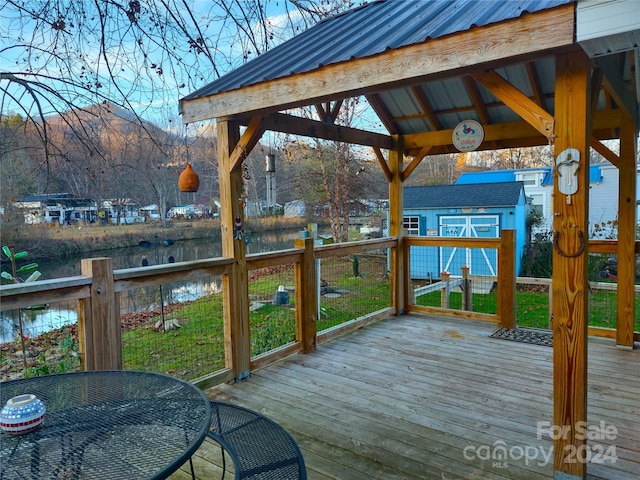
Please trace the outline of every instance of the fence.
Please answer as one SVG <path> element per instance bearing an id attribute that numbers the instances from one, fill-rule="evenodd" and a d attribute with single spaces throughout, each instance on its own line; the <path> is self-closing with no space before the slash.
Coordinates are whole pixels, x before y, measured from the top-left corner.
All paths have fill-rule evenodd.
<path id="1" fill-rule="evenodd" d="M 114 270 L 110 258 L 82 260 L 82 276 L 2 286 L 3 324 L 12 330 L 23 316 L 26 323 L 30 323 L 32 306 L 42 306 L 42 316 L 65 312 L 65 322 L 45 321 L 47 333 L 40 335 L 14 335 L 18 340 L 5 343 L 2 355 L 2 379 L 80 369 L 100 369 L 119 368 L 163 372 L 202 384 L 218 383 L 232 378 L 228 350 L 229 325 L 224 325 L 222 278 L 233 270 L 233 260 L 223 258 Z M 249 280 L 251 368 L 304 348 L 304 342 L 322 341 L 371 320 L 391 314 L 388 269 L 388 250 L 396 246 L 397 240 L 388 238 L 313 248 L 313 240 L 297 240 L 295 249 L 246 256 Z M 309 316 L 304 309 L 319 313 L 318 325 L 302 325 Z M 324 284 L 315 290 L 315 271 Z M 318 296 L 308 295 L 310 284 Z M 24 349 L 19 342 L 27 342 Z"/>
<path id="2" fill-rule="evenodd" d="M 315 247 L 312 239 L 297 239 L 293 249 L 247 256 L 249 316 L 248 337 L 251 370 L 297 351 L 310 351 L 317 344 L 399 312 L 394 297 L 398 283 L 404 286 L 407 311 L 495 322 L 500 326 L 550 327 L 551 279 L 515 278 L 513 232 L 505 231 L 501 239 L 480 239 L 404 237 L 405 279 L 402 283 L 390 276 L 390 265 L 399 240 L 387 238 Z M 246 334 L 230 330 L 233 326 L 225 323 L 223 281 L 235 269 L 233 259 L 219 258 L 113 271 L 111 258 L 83 259 L 82 276 L 1 286 L 3 326 L 17 332 L 38 318 L 50 327 L 45 335 L 24 330 L 15 341 L 2 343 L 1 379 L 82 369 L 124 368 L 169 373 L 205 386 L 234 379 L 229 350 L 230 336 Z M 458 272 L 444 272 L 426 282 L 411 277 L 412 261 L 423 255 L 441 255 L 454 249 L 471 250 L 465 258 L 496 258 L 496 271 L 482 271 L 463 264 Z M 611 277 L 590 283 L 590 334 L 615 338 L 616 285 Z M 616 244 L 596 242 L 591 250 L 595 255 L 611 256 Z M 640 312 L 640 285 L 635 288 L 636 312 Z M 634 331 L 640 331 L 640 323 L 637 318 Z"/>

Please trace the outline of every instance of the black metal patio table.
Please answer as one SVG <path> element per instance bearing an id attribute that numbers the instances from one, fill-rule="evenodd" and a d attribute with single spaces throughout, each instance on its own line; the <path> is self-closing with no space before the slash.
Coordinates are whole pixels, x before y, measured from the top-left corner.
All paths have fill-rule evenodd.
<path id="1" fill-rule="evenodd" d="M 55 375 L 0 382 L 0 407 L 5 405 L 8 399 L 23 394 L 33 394 L 43 401 L 47 409 L 44 421 L 37 430 L 21 435 L 11 435 L 5 432 L 0 432 L 0 479 L 80 479 L 103 480 L 164 479 L 174 472 L 191 457 L 206 437 L 210 425 L 211 407 L 206 395 L 193 384 L 168 375 L 129 371 L 98 371 Z"/>

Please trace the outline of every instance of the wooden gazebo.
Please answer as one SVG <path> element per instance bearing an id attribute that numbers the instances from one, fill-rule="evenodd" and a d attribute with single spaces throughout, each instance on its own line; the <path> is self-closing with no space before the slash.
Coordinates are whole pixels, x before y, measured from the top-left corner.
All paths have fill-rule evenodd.
<path id="1" fill-rule="evenodd" d="M 389 183 L 390 233 L 402 242 L 403 183 L 426 155 L 456 152 L 452 139 L 454 128 L 466 119 L 481 123 L 485 134 L 479 150 L 552 144 L 556 161 L 554 195 L 552 305 L 554 344 L 554 425 L 570 432 L 555 439 L 555 478 L 569 479 L 586 478 L 585 462 L 565 463 L 568 448 L 584 444 L 574 426 L 586 420 L 588 286 L 587 282 L 589 165 L 590 149 L 596 150 L 620 170 L 617 256 L 619 265 L 616 343 L 621 350 L 634 348 L 634 270 L 636 250 L 636 179 L 640 72 L 638 68 L 640 37 L 640 9 L 635 1 L 506 0 L 481 2 L 463 0 L 448 2 L 410 2 L 376 1 L 327 20 L 180 100 L 183 123 L 213 119 L 217 121 L 218 156 L 224 257 L 233 257 L 235 268 L 225 281 L 234 283 L 226 292 L 247 292 L 246 245 L 234 232 L 242 228 L 242 162 L 266 130 L 369 146 L 374 150 Z M 384 134 L 343 127 L 333 122 L 343 99 L 363 95 L 389 132 Z M 225 320 L 240 330 L 248 328 L 248 300 L 245 295 L 228 293 L 225 300 Z M 404 261 L 400 252 L 392 257 L 392 302 L 398 315 L 405 312 Z M 296 107 L 316 107 L 318 120 L 303 119 L 291 113 Z M 246 345 L 234 345 L 234 362 L 244 362 Z M 619 153 L 612 152 L 601 140 L 620 139 Z"/>

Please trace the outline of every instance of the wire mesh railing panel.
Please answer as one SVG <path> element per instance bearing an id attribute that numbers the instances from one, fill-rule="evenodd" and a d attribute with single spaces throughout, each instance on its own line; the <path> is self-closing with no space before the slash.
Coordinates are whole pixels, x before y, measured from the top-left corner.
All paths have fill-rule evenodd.
<path id="1" fill-rule="evenodd" d="M 249 319 L 251 334 L 251 356 L 254 357 L 292 342 L 296 341 L 296 326 L 294 264 L 285 264 L 272 267 L 268 267 L 250 270 L 248 274 L 249 282 Z"/>
<path id="2" fill-rule="evenodd" d="M 319 285 L 318 319 L 317 328 L 318 332 L 373 313 L 377 311 L 390 306 L 389 262 L 387 249 L 372 249 L 350 255 L 336 256 L 325 258 L 317 262 L 320 280 Z"/>
<path id="3" fill-rule="evenodd" d="M 77 304 L 74 300 L 42 304 L 20 309 L 3 311 L 0 315 L 0 380 L 2 380 L 76 371 L 80 369 L 80 359 L 78 353 L 77 324 Z"/>
<path id="4" fill-rule="evenodd" d="M 409 266 L 414 305 L 457 310 L 465 310 L 487 314 L 497 314 L 497 248 L 475 248 L 440 246 L 411 246 L 409 250 Z"/>
<path id="5" fill-rule="evenodd" d="M 525 280 L 518 279 L 516 290 L 516 323 L 517 327 L 547 329 L 551 328 L 550 296 L 549 294 L 551 286 L 550 278 L 548 282 L 529 282 Z"/>
<path id="6" fill-rule="evenodd" d="M 133 289 L 121 293 L 120 298 L 122 329 L 123 368 L 130 370 L 139 370 L 170 374 L 188 380 L 192 380 L 221 369 L 225 366 L 223 323 L 223 303 L 220 277 L 210 276 L 156 286 Z"/>

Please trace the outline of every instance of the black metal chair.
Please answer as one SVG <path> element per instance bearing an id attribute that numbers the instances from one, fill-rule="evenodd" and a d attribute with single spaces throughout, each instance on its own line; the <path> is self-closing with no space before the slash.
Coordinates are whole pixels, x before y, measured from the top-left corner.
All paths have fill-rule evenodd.
<path id="1" fill-rule="evenodd" d="M 226 471 L 225 457 L 224 452 L 227 452 L 233 461 L 235 469 L 235 479 L 277 479 L 292 480 L 299 479 L 303 480 L 307 478 L 304 460 L 301 452 L 295 441 L 285 429 L 270 419 L 254 411 L 239 406 L 217 401 L 211 401 L 212 422 L 208 436 L 221 445 L 223 453 L 223 479 Z"/>

